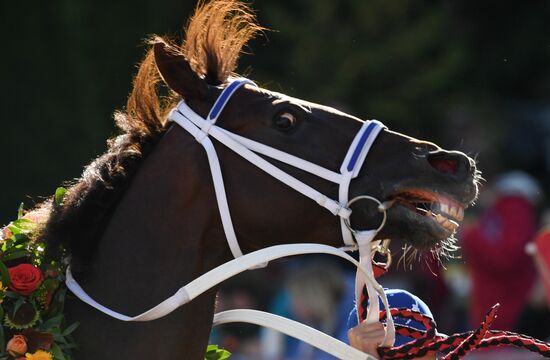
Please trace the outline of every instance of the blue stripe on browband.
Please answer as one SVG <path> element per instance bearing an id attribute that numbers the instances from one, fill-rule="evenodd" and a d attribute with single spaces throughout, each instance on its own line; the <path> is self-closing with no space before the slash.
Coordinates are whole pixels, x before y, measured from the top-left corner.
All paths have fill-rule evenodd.
<path id="1" fill-rule="evenodd" d="M 230 83 L 222 92 L 217 99 L 210 112 L 208 116 L 209 119 L 216 119 L 219 115 L 219 114 L 223 109 L 225 104 L 228 99 L 236 89 L 238 87 L 243 83 L 250 82 L 250 80 L 246 79 L 238 79 Z"/>
<path id="2" fill-rule="evenodd" d="M 376 122 L 371 122 L 367 127 L 360 139 L 348 164 L 347 169 L 349 171 L 353 171 L 357 162 L 358 159 L 367 140 L 374 129 L 377 125 Z"/>

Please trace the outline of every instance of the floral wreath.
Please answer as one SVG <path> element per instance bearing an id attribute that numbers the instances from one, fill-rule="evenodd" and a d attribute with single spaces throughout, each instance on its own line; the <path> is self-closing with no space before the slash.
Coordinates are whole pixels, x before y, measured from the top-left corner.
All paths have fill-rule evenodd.
<path id="1" fill-rule="evenodd" d="M 78 347 L 71 335 L 78 327 L 78 322 L 67 324 L 64 313 L 64 306 L 68 293 L 65 284 L 65 271 L 68 264 L 66 252 L 61 248 L 53 259 L 50 253 L 46 256 L 46 244 L 33 236 L 38 229 L 47 219 L 47 215 L 39 211 L 25 212 L 22 203 L 19 209 L 17 219 L 0 229 L 0 360 L 74 360 L 73 350 Z M 208 345 L 204 360 L 220 360 L 228 358 L 230 353 L 213 345 Z M 53 199 L 57 205 L 62 203 L 66 190 L 58 187 Z"/>
<path id="2" fill-rule="evenodd" d="M 62 251 L 57 259 L 46 259 L 46 247 L 44 243 L 33 238 L 33 234 L 45 220 L 44 215 L 37 211 L 24 212 L 23 203 L 19 209 L 17 219 L 0 230 L 0 319 L 2 323 L 0 330 L 0 360 L 73 360 L 72 351 L 76 346 L 71 336 L 78 326 L 78 323 L 67 324 L 64 314 L 64 305 L 68 290 L 64 285 L 64 277 L 66 265 Z M 58 188 L 55 195 L 55 201 L 61 203 L 66 189 Z"/>

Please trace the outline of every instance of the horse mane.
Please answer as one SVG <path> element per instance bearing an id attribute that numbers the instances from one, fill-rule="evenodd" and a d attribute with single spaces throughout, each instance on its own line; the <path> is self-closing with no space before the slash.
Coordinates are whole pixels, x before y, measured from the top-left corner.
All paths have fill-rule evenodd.
<path id="1" fill-rule="evenodd" d="M 153 150 L 167 129 L 166 114 L 180 100 L 178 95 L 165 87 L 156 66 L 153 50 L 150 46 L 133 81 L 133 88 L 124 110 L 115 112 L 114 119 L 121 134 L 107 141 L 107 151 L 87 165 L 80 178 L 66 184 L 67 191 L 62 203 L 57 205 L 52 198 L 39 205 L 36 210 L 48 215 L 37 234 L 37 239 L 47 244 L 53 254 L 63 248 L 72 256 L 72 267 L 75 272 L 84 272 L 88 267 L 110 217 L 143 161 Z M 209 2 L 200 1 L 184 32 L 186 38 L 179 44 L 165 38 L 154 36 L 149 44 L 162 41 L 174 47 L 184 55 L 195 72 L 211 85 L 225 84 L 235 70 L 238 58 L 244 45 L 260 30 L 250 9 L 236 0 L 214 0 Z"/>

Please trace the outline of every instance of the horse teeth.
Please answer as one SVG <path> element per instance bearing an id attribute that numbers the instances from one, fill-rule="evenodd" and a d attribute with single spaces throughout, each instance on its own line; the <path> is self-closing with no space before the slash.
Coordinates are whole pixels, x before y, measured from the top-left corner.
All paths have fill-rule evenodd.
<path id="1" fill-rule="evenodd" d="M 440 212 L 447 215 L 455 220 L 460 221 L 462 221 L 464 217 L 464 209 L 460 206 L 454 206 L 450 204 L 446 204 L 442 203 L 439 206 L 439 208 Z"/>
<path id="2" fill-rule="evenodd" d="M 455 218 L 457 217 L 458 209 L 454 207 L 450 207 L 449 212 L 448 214 L 452 217 Z"/>
<path id="3" fill-rule="evenodd" d="M 457 220 L 462 221 L 464 218 L 464 210 L 463 208 L 459 208 L 458 211 L 457 217 L 456 215 Z"/>
<path id="4" fill-rule="evenodd" d="M 441 226 L 450 231 L 454 231 L 459 225 L 458 223 L 447 218 L 440 214 L 436 214 L 435 217 L 435 219 Z"/>

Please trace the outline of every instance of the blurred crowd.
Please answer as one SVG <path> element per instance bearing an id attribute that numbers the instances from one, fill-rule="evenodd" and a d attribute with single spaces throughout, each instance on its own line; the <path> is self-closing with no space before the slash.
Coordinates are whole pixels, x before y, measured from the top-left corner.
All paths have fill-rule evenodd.
<path id="1" fill-rule="evenodd" d="M 379 279 L 383 287 L 391 289 L 404 289 L 416 295 L 430 307 L 440 332 L 449 334 L 477 328 L 492 305 L 501 304 L 492 328 L 513 331 L 550 341 L 550 210 L 545 208 L 542 186 L 530 174 L 517 170 L 500 174 L 485 184 L 475 207 L 470 209 L 456 236 L 460 249 L 454 258 L 438 260 L 428 254 L 420 255 L 412 262 L 399 261 L 403 244 L 392 244 L 394 264 L 388 274 Z M 217 311 L 235 308 L 252 308 L 266 311 L 302 322 L 348 343 L 349 316 L 354 304 L 354 283 L 355 269 L 340 261 L 324 256 L 309 256 L 273 262 L 267 269 L 250 271 L 224 284 L 218 298 Z M 269 329 L 240 324 L 219 326 L 212 332 L 211 341 L 231 351 L 235 360 L 282 360 L 335 359 L 328 355 L 296 340 Z M 493 350 L 475 351 L 467 359 L 530 359 L 538 358 L 527 351 L 507 348 Z"/>

